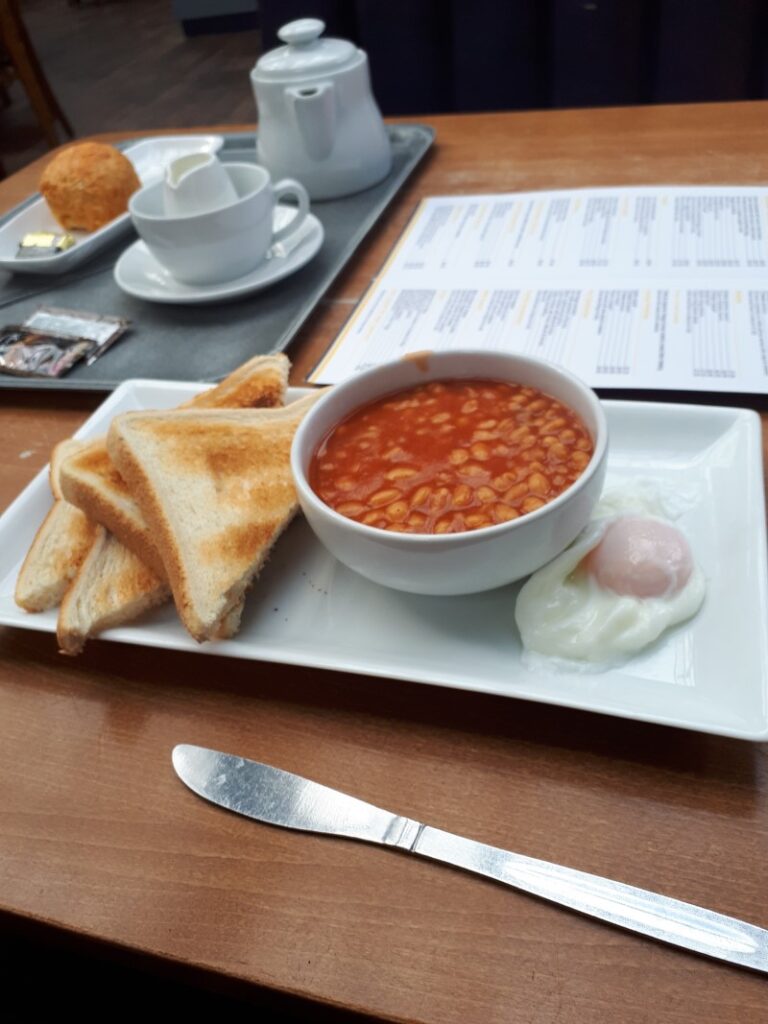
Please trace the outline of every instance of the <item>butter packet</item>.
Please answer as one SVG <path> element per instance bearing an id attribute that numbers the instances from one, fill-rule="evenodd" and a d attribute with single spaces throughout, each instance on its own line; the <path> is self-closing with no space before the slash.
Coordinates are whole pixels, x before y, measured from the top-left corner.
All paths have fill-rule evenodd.
<path id="1" fill-rule="evenodd" d="M 10 325 L 0 328 L 0 372 L 16 376 L 51 378 L 60 377 L 79 361 L 89 355 L 95 342 L 85 339 L 64 338 L 29 329 L 26 325 Z"/>
<path id="2" fill-rule="evenodd" d="M 91 346 L 86 356 L 86 365 L 92 365 L 128 328 L 131 322 L 124 318 L 82 311 L 51 307 L 40 307 L 24 321 L 23 326 L 63 339 L 85 340 L 91 342 Z"/>

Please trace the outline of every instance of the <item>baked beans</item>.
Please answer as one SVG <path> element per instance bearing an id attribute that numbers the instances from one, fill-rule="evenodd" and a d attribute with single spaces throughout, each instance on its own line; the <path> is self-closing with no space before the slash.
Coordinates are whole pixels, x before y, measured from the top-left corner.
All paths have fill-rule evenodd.
<path id="1" fill-rule="evenodd" d="M 592 440 L 578 416 L 563 404 L 534 388 L 490 380 L 433 381 L 361 406 L 328 433 L 311 459 L 308 482 L 321 499 L 338 513 L 361 523 L 395 532 L 437 534 L 461 532 L 507 522 L 543 506 L 568 488 L 584 472 L 593 452 Z"/>

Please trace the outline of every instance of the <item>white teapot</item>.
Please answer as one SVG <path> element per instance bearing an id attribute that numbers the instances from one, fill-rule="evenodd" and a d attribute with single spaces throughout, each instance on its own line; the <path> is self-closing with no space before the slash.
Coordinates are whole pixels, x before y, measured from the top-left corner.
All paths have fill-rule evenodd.
<path id="1" fill-rule="evenodd" d="M 367 55 L 347 40 L 320 37 L 325 28 L 322 20 L 307 18 L 288 23 L 277 33 L 286 45 L 262 55 L 250 75 L 259 112 L 257 158 L 275 180 L 288 175 L 304 184 L 312 199 L 331 199 L 360 191 L 382 180 L 390 171 L 392 159 L 390 142 L 371 91 Z"/>

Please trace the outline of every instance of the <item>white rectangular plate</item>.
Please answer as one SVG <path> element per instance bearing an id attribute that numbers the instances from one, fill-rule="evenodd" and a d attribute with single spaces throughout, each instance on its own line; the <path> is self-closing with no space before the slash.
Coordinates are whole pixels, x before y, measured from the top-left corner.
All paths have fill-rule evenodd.
<path id="1" fill-rule="evenodd" d="M 71 231 L 77 243 L 63 252 L 41 257 L 18 257 L 18 245 L 23 236 L 31 232 L 43 232 L 66 233 L 54 217 L 44 198 L 40 196 L 0 227 L 0 266 L 11 271 L 42 274 L 59 274 L 71 270 L 95 254 L 130 228 L 130 215 L 126 212 L 94 232 Z M 224 141 L 221 135 L 184 135 L 151 138 L 127 146 L 122 150 L 132 163 L 143 186 L 153 183 L 163 176 L 166 167 L 172 160 L 189 153 L 204 151 L 215 153 L 222 147 Z"/>
<path id="2" fill-rule="evenodd" d="M 136 625 L 108 631 L 106 639 L 150 646 L 333 669 L 520 698 L 751 740 L 768 739 L 768 614 L 765 522 L 760 421 L 754 412 L 729 408 L 615 401 L 605 403 L 610 432 L 609 484 L 631 479 L 651 479 L 684 492 L 691 500 L 679 521 L 707 578 L 707 594 L 703 608 L 693 620 L 665 634 L 654 646 L 619 669 L 582 675 L 535 671 L 524 668 L 513 614 L 518 585 L 467 597 L 433 598 L 400 593 L 371 583 L 342 566 L 316 540 L 303 520 L 296 521 L 281 539 L 248 599 L 241 632 L 234 639 L 198 646 L 183 630 L 171 605 L 158 609 Z M 0 624 L 55 633 L 56 613 L 28 614 L 14 605 L 13 592 L 21 561 L 52 500 L 45 470 L 38 475 L 0 519 Z M 124 381 L 77 433 L 80 437 L 104 434 L 114 414 L 127 410 L 172 407 L 204 388 L 200 385 L 153 381 Z"/>

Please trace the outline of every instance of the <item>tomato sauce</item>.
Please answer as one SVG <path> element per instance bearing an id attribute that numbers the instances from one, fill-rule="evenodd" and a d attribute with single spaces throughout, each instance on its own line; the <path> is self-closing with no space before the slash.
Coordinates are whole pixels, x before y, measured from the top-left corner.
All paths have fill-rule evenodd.
<path id="1" fill-rule="evenodd" d="M 363 524 L 395 532 L 436 534 L 462 532 L 507 522 L 543 506 L 565 490 L 581 475 L 592 457 L 593 443 L 583 423 L 570 408 L 534 388 L 491 380 L 448 380 L 432 382 L 385 397 L 357 409 L 328 433 L 312 457 L 309 469 L 309 484 L 324 502 L 341 514 Z"/>

